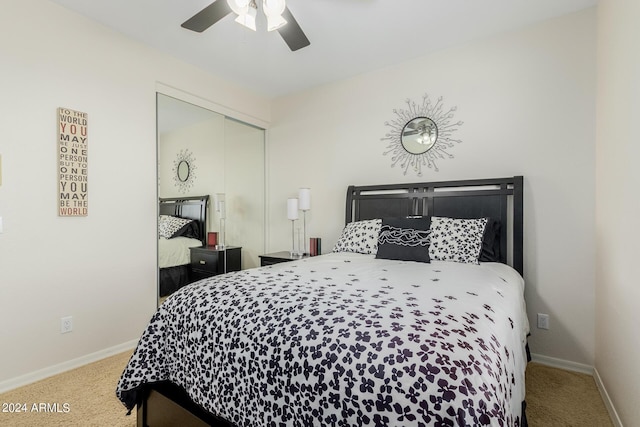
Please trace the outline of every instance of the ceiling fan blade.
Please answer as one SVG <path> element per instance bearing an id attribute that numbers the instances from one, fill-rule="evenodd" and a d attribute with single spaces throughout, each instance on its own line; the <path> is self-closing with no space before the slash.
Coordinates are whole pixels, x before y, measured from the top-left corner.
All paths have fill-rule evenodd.
<path id="1" fill-rule="evenodd" d="M 183 28 L 198 32 L 202 32 L 232 12 L 232 11 L 226 0 L 217 0 L 196 14 L 181 25 Z"/>
<path id="2" fill-rule="evenodd" d="M 291 13 L 287 6 L 281 16 L 287 21 L 287 24 L 277 30 L 292 51 L 295 51 L 310 45 L 310 42 L 302 30 L 300 26 Z"/>

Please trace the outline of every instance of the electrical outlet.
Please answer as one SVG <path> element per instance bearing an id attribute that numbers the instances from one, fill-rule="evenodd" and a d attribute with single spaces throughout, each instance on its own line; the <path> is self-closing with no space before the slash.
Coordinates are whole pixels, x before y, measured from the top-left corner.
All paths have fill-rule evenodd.
<path id="1" fill-rule="evenodd" d="M 537 316 L 537 326 L 539 329 L 543 329 L 548 330 L 549 328 L 549 316 L 548 314 L 538 313 Z"/>
<path id="2" fill-rule="evenodd" d="M 71 332 L 73 329 L 73 320 L 72 316 L 69 316 L 61 318 L 61 332 L 62 334 Z"/>

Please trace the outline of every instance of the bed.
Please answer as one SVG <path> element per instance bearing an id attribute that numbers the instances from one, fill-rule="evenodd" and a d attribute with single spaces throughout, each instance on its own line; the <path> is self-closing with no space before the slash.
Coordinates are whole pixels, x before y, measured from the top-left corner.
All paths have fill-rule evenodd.
<path id="1" fill-rule="evenodd" d="M 524 384 L 528 327 L 523 295 L 523 177 L 495 179 L 348 187 L 346 205 L 346 225 L 332 253 L 214 277 L 186 286 L 171 296 L 155 313 L 117 385 L 117 395 L 130 411 L 137 405 L 138 425 L 303 426 L 505 425 L 526 426 Z M 456 250 L 447 241 L 467 242 L 466 233 L 471 233 L 478 254 L 472 255 L 468 249 Z"/>
<path id="2" fill-rule="evenodd" d="M 206 226 L 209 195 L 177 198 L 159 198 L 159 227 L 158 248 L 159 276 L 159 289 L 160 297 L 167 296 L 190 282 L 190 248 L 204 245 L 206 241 Z"/>

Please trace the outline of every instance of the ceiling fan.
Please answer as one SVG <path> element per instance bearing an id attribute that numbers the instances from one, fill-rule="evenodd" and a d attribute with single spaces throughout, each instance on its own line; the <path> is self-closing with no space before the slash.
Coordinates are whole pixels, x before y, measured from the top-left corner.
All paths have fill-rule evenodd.
<path id="1" fill-rule="evenodd" d="M 220 20 L 233 12 L 237 15 L 235 21 L 255 31 L 255 20 L 257 13 L 257 7 L 256 0 L 217 0 L 180 25 L 186 29 L 198 32 L 202 32 Z M 267 18 L 269 31 L 276 30 L 288 45 L 292 52 L 310 45 L 310 42 L 285 4 L 285 0 L 258 0 L 262 5 L 263 11 Z"/>

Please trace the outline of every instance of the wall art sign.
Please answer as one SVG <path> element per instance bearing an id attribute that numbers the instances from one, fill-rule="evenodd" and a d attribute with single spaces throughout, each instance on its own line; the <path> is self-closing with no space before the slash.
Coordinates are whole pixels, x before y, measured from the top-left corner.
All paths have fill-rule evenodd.
<path id="1" fill-rule="evenodd" d="M 393 109 L 397 117 L 390 122 L 384 124 L 392 129 L 380 140 L 388 141 L 387 150 L 384 155 L 391 154 L 392 167 L 400 166 L 405 176 L 410 168 L 419 176 L 422 176 L 423 167 L 432 168 L 437 172 L 439 171 L 436 160 L 455 157 L 447 151 L 460 141 L 451 137 L 463 121 L 453 122 L 453 116 L 458 107 L 453 107 L 447 110 L 444 109 L 441 96 L 434 104 L 426 93 L 421 104 L 406 99 L 407 109 Z"/>
<path id="2" fill-rule="evenodd" d="M 88 216 L 88 144 L 87 113 L 72 110 L 60 107 L 58 111 L 58 162 L 59 184 L 59 197 L 58 212 L 59 216 Z"/>

